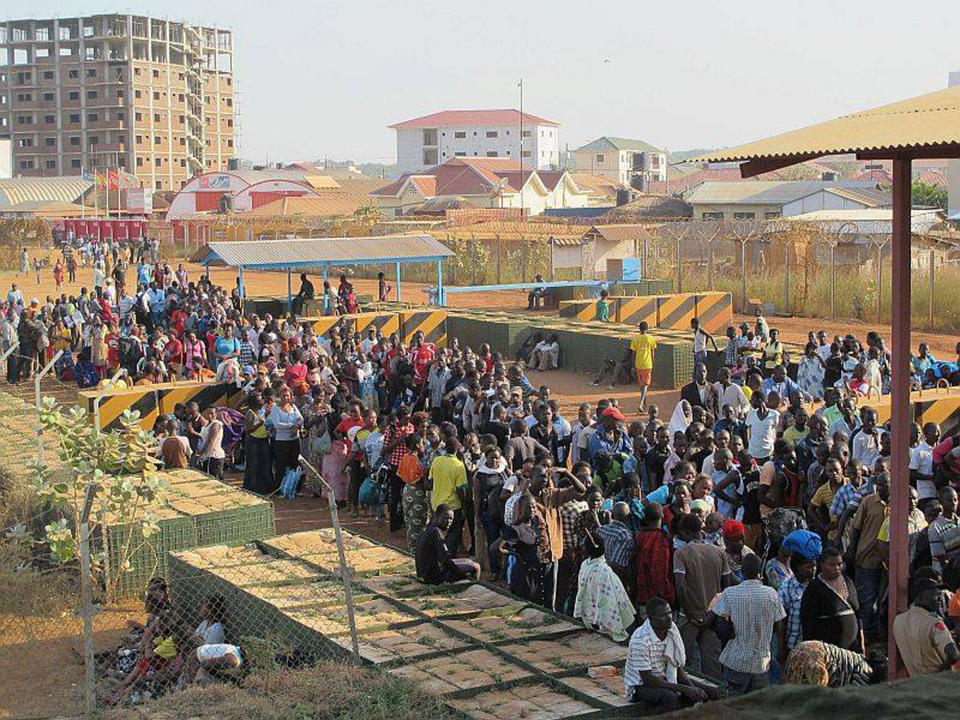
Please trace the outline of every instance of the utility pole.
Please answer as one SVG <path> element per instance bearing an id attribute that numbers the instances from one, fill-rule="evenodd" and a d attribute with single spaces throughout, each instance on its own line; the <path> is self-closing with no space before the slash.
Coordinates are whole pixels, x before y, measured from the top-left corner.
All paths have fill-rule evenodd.
<path id="1" fill-rule="evenodd" d="M 519 93 L 519 155 L 518 159 L 520 170 L 520 189 L 519 187 L 521 219 L 523 215 L 523 125 L 523 80 L 521 76 L 518 83 Z M 502 206 L 502 189 L 501 191 L 501 208 Z"/>

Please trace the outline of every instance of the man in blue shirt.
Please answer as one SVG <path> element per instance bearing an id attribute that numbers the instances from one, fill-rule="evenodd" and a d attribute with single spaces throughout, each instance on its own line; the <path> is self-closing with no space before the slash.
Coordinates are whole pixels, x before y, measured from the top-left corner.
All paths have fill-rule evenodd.
<path id="1" fill-rule="evenodd" d="M 602 427 L 595 432 L 591 438 L 588 447 L 588 459 L 595 471 L 599 470 L 598 459 L 600 454 L 605 454 L 615 461 L 622 463 L 631 452 L 631 444 L 629 436 L 618 424 L 625 421 L 625 417 L 617 407 L 611 406 L 601 412 L 601 419 Z"/>
<path id="2" fill-rule="evenodd" d="M 787 398 L 794 394 L 799 395 L 805 402 L 811 402 L 813 398 L 809 394 L 802 390 L 798 384 L 787 376 L 786 368 L 782 365 L 779 365 L 773 368 L 771 376 L 763 381 L 761 385 L 761 393 L 765 399 L 771 391 L 776 391 L 781 398 Z"/>

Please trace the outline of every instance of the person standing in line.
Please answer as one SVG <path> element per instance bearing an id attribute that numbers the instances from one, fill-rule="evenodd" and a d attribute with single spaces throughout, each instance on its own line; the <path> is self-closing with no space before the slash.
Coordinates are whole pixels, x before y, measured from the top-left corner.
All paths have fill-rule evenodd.
<path id="1" fill-rule="evenodd" d="M 694 365 L 701 363 L 706 365 L 707 359 L 707 342 L 711 343 L 715 352 L 719 351 L 715 340 L 712 335 L 702 328 L 699 318 L 695 317 L 690 320 L 691 331 L 693 331 L 694 355 Z"/>
<path id="2" fill-rule="evenodd" d="M 723 676 L 731 695 L 742 695 L 768 686 L 771 660 L 771 640 L 775 631 L 779 635 L 782 622 L 786 615 L 776 590 L 763 584 L 760 578 L 763 563 L 759 556 L 751 554 L 744 556 L 742 563 L 743 582 L 723 590 L 712 611 L 714 615 L 730 619 L 735 634 L 724 648 L 719 658 L 723 669 Z"/>
<path id="3" fill-rule="evenodd" d="M 638 324 L 638 334 L 632 339 L 630 347 L 637 376 L 637 382 L 640 389 L 640 396 L 638 412 L 645 413 L 647 391 L 651 383 L 652 371 L 657 344 L 657 339 L 647 334 L 648 324 L 645 320 Z"/>

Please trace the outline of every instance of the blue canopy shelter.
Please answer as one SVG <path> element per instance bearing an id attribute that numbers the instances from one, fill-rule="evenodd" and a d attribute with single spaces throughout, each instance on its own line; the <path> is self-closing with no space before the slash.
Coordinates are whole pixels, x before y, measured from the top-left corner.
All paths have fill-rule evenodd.
<path id="1" fill-rule="evenodd" d="M 288 307 L 292 307 L 292 271 L 297 270 L 320 269 L 326 282 L 329 267 L 394 264 L 396 271 L 396 301 L 401 302 L 401 265 L 408 263 L 437 262 L 437 303 L 442 305 L 444 301 L 442 261 L 454 254 L 433 236 L 426 234 L 406 234 L 366 237 L 302 238 L 248 241 L 213 241 L 196 253 L 193 259 L 208 268 L 212 266 L 237 267 L 237 279 L 241 296 L 245 297 L 244 270 L 287 270 Z"/>

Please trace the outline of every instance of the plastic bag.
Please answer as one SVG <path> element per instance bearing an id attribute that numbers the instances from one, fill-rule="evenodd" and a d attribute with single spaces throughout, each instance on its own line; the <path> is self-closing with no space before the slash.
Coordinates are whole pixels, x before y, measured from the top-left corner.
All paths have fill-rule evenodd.
<path id="1" fill-rule="evenodd" d="M 281 484 L 280 491 L 281 496 L 288 499 L 292 499 L 296 497 L 297 490 L 300 482 L 303 476 L 303 471 L 299 468 L 289 468 L 285 473 Z"/>
<path id="2" fill-rule="evenodd" d="M 359 504 L 368 507 L 376 506 L 379 501 L 379 486 L 374 480 L 372 475 L 365 478 L 359 489 Z"/>

